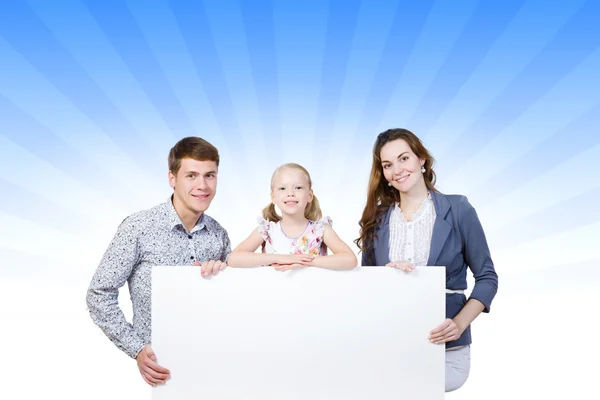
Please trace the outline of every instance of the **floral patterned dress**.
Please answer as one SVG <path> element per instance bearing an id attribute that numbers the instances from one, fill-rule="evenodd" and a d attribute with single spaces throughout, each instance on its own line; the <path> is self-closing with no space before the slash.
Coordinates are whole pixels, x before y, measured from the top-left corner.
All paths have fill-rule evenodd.
<path id="1" fill-rule="evenodd" d="M 325 225 L 332 226 L 332 221 L 330 217 L 325 217 L 318 221 L 313 221 L 309 220 L 303 233 L 297 237 L 291 237 L 287 236 L 281 227 L 280 222 L 275 222 L 269 221 L 260 216 L 258 220 L 259 225 L 258 229 L 265 241 L 265 245 L 263 249 L 263 253 L 268 254 L 306 254 L 316 256 L 323 256 L 327 255 L 327 249 L 323 241 L 323 236 L 325 229 Z"/>

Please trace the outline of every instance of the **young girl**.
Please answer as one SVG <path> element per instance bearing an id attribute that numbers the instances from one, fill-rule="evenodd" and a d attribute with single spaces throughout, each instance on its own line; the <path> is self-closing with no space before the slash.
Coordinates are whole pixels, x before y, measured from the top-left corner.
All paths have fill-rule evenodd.
<path id="1" fill-rule="evenodd" d="M 338 236 L 331 227 L 331 218 L 323 218 L 317 199 L 313 194 L 311 178 L 307 170 L 298 164 L 290 163 L 281 166 L 275 170 L 271 180 L 271 202 L 263 211 L 263 217 L 259 219 L 259 225 L 229 256 L 228 265 L 232 267 L 242 267 L 262 265 L 269 265 L 280 271 L 313 266 L 334 269 L 352 269 L 358 264 L 355 254 Z M 258 246 L 262 246 L 262 253 L 254 253 Z M 275 204 L 281 211 L 281 216 L 276 213 Z M 327 256 L 328 248 L 335 254 Z"/>
<path id="2" fill-rule="evenodd" d="M 367 203 L 360 221 L 361 231 L 356 243 L 362 251 L 362 265 L 390 266 L 410 273 L 417 266 L 439 265 L 446 267 L 446 319 L 429 333 L 429 340 L 433 343 L 446 345 L 445 388 L 447 392 L 455 390 L 463 385 L 469 375 L 471 334 L 469 325 L 483 312 L 489 312 L 491 303 L 497 291 L 498 279 L 482 227 L 474 209 L 464 196 L 442 194 L 435 189 L 435 174 L 432 168 L 434 159 L 416 136 L 406 129 L 389 129 L 378 136 L 373 149 L 373 160 L 369 184 Z M 467 287 L 466 275 L 468 267 L 475 277 L 475 285 L 468 299 L 463 292 Z"/>

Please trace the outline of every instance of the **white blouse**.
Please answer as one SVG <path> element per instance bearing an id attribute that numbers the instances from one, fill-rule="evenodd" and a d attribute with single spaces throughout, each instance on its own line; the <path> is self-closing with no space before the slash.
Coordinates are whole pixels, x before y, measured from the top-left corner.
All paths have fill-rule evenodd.
<path id="1" fill-rule="evenodd" d="M 391 262 L 407 261 L 416 266 L 426 266 L 428 261 L 432 235 L 436 216 L 435 208 L 430 193 L 424 200 L 416 212 L 412 214 L 412 220 L 408 221 L 402 213 L 398 205 L 396 205 L 390 217 L 389 256 Z"/>

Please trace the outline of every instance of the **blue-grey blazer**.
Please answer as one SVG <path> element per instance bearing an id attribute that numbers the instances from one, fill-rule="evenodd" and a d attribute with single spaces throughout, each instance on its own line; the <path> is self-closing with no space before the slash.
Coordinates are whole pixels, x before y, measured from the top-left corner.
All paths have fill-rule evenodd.
<path id="1" fill-rule="evenodd" d="M 446 266 L 446 289 L 463 290 L 467 289 L 466 273 L 469 266 L 475 279 L 475 284 L 469 299 L 478 299 L 485 307 L 484 312 L 489 312 L 492 301 L 497 291 L 498 279 L 490 254 L 484 232 L 475 210 L 464 195 L 446 195 L 432 191 L 431 193 L 436 213 L 436 218 L 433 230 L 428 262 L 427 266 Z M 390 207 L 383 215 L 381 222 L 376 229 L 376 236 L 369 250 L 362 253 L 362 266 L 384 266 L 390 262 L 389 255 L 389 222 L 391 213 L 394 207 Z M 446 318 L 454 318 L 466 303 L 467 299 L 465 294 L 446 294 Z M 446 347 L 452 347 L 471 343 L 470 327 L 468 327 L 458 340 L 446 343 Z"/>

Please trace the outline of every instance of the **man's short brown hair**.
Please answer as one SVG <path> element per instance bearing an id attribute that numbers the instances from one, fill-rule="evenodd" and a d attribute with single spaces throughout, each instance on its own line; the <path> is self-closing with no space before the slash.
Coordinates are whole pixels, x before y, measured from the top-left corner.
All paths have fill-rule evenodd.
<path id="1" fill-rule="evenodd" d="M 170 151 L 168 158 L 168 162 L 169 170 L 175 175 L 176 175 L 181 165 L 181 160 L 185 158 L 190 158 L 199 161 L 214 161 L 218 167 L 219 163 L 219 154 L 217 148 L 215 147 L 207 141 L 199 137 L 186 137 L 177 142 Z"/>

